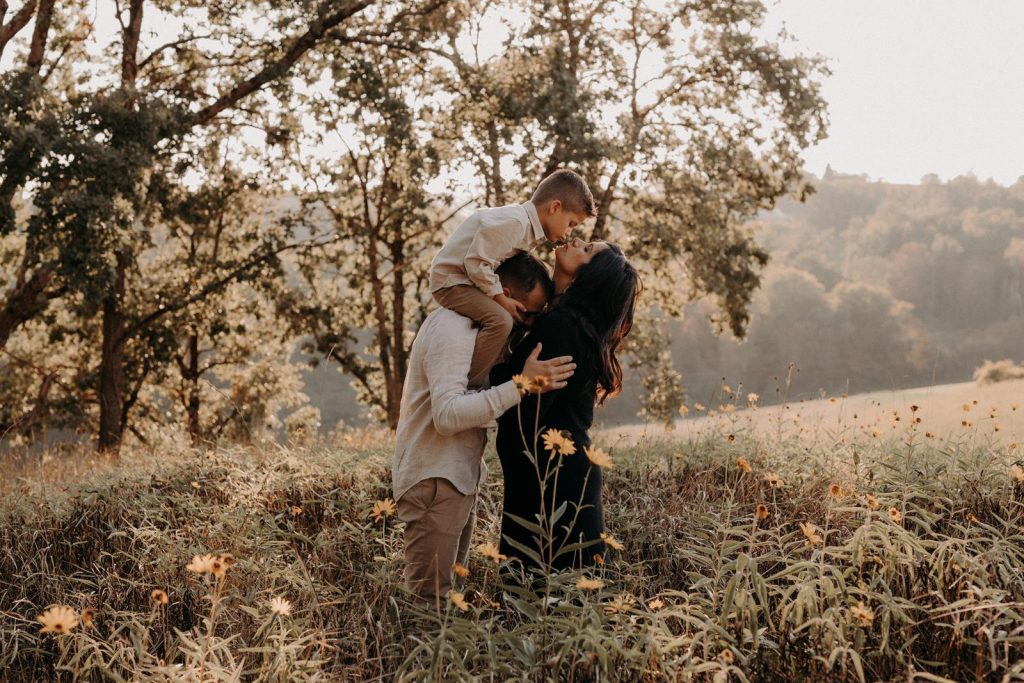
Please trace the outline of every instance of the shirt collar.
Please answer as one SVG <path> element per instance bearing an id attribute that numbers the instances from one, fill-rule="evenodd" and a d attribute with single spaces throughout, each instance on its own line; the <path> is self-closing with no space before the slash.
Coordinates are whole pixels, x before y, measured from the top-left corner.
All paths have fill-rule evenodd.
<path id="1" fill-rule="evenodd" d="M 547 241 L 536 207 L 530 199 L 522 204 L 527 214 L 533 230 L 533 237 L 535 241 Z"/>

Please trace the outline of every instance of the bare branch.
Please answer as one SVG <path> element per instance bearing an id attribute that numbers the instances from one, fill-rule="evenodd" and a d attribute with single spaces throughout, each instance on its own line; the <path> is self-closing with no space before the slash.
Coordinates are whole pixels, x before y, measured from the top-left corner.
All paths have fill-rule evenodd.
<path id="1" fill-rule="evenodd" d="M 4 49 L 11 39 L 27 25 L 35 13 L 37 0 L 28 0 L 16 14 L 12 17 L 10 22 L 0 25 L 0 56 L 2 56 Z M 4 10 L 0 15 L 0 20 L 5 17 L 8 5 L 5 0 L 0 6 Z"/>

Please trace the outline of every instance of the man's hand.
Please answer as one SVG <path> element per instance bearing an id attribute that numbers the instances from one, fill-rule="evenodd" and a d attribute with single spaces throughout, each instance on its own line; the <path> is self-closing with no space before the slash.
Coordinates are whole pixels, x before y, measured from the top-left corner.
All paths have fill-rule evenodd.
<path id="1" fill-rule="evenodd" d="M 499 293 L 492 298 L 503 307 L 512 317 L 515 321 L 521 324 L 525 322 L 522 313 L 526 311 L 525 305 L 514 299 L 505 295 L 504 293 Z"/>
<path id="2" fill-rule="evenodd" d="M 576 364 L 572 362 L 572 356 L 562 356 L 542 361 L 538 359 L 543 344 L 538 343 L 525 362 L 522 374 L 533 382 L 539 393 L 545 393 L 549 391 L 557 390 L 565 387 L 569 378 L 573 375 Z M 538 383 L 537 378 L 542 378 Z"/>

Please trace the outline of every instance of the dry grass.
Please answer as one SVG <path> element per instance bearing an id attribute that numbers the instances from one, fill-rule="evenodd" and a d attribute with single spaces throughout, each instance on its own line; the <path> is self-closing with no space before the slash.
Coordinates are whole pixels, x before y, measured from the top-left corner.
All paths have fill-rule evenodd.
<path id="1" fill-rule="evenodd" d="M 578 573 L 553 577 L 555 605 L 523 590 L 503 594 L 494 562 L 474 553 L 464 587 L 465 610 L 449 602 L 436 613 L 413 609 L 400 587 L 401 537 L 391 518 L 373 519 L 374 502 L 388 497 L 390 444 L 361 436 L 346 444 L 293 449 L 273 447 L 147 455 L 69 483 L 21 481 L 8 490 L 0 509 L 0 680 L 443 680 L 466 678 L 545 680 L 1011 680 L 1024 674 L 1024 484 L 1014 480 L 1019 449 L 975 438 L 925 439 L 922 424 L 906 420 L 886 438 L 820 435 L 816 442 L 784 434 L 707 433 L 687 441 L 652 443 L 613 451 L 617 466 L 607 473 L 605 510 L 609 528 L 626 546 L 592 576 L 604 584 L 598 589 L 577 588 Z M 52 603 L 96 611 L 91 626 L 78 625 L 69 635 L 42 634 L 35 617 Z M 477 542 L 496 541 L 501 479 L 493 475 L 481 499 Z M 222 578 L 185 569 L 194 555 L 231 553 L 237 561 Z M 153 603 L 153 590 L 167 591 L 168 604 Z"/>

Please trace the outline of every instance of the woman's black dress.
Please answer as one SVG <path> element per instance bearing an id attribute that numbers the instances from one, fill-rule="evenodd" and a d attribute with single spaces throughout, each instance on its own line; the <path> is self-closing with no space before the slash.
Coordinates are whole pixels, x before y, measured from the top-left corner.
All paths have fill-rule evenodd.
<path id="1" fill-rule="evenodd" d="M 508 411 L 499 418 L 496 446 L 504 477 L 504 505 L 501 526 L 500 552 L 511 558 L 519 558 L 526 568 L 542 568 L 547 565 L 556 570 L 593 564 L 593 557 L 605 551 L 600 535 L 604 530 L 601 497 L 602 469 L 591 463 L 583 450 L 591 445 L 588 429 L 592 426 L 596 394 L 596 352 L 582 337 L 575 314 L 556 309 L 539 320 L 513 352 L 507 363 L 492 370 L 492 385 L 506 381 L 513 375 L 521 373 L 526 359 L 538 343 L 542 343 L 541 360 L 570 354 L 577 366 L 566 387 L 540 395 L 538 420 L 538 395 L 526 394 L 519 407 Z M 545 488 L 545 509 L 548 516 L 564 502 L 568 502 L 566 511 L 555 523 L 554 544 L 538 543 L 536 530 L 529 530 L 509 516 L 510 514 L 535 524 L 541 509 L 537 469 L 527 456 L 525 450 L 535 451 L 542 476 L 552 457 L 551 470 L 560 461 L 557 484 L 552 476 Z M 542 434 L 552 428 L 569 435 L 576 447 L 576 454 L 565 456 L 553 455 L 544 448 Z M 534 550 L 543 558 L 541 567 L 511 541 Z M 559 549 L 579 542 L 590 543 L 584 548 L 555 556 Z"/>

